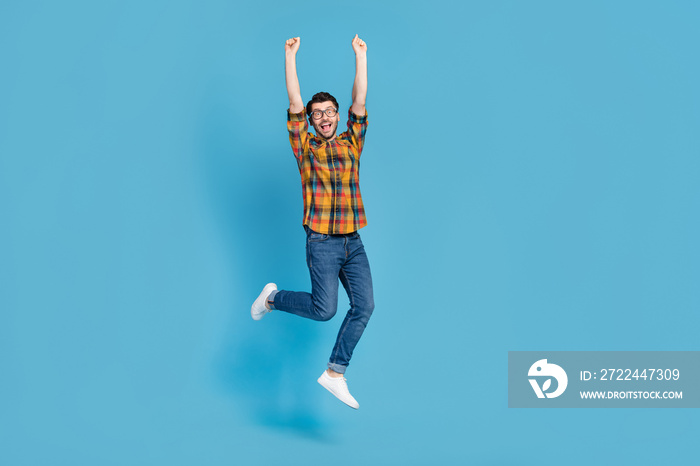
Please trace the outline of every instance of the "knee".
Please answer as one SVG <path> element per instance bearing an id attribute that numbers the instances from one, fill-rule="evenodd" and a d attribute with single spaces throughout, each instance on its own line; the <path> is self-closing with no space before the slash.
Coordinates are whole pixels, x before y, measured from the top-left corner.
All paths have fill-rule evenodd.
<path id="1" fill-rule="evenodd" d="M 328 321 L 332 319 L 335 316 L 336 312 L 337 311 L 331 311 L 333 312 L 327 311 L 320 314 L 318 320 L 321 321 Z"/>
<path id="2" fill-rule="evenodd" d="M 315 320 L 320 321 L 328 321 L 334 317 L 337 311 L 337 307 L 327 306 L 320 306 L 316 305 L 315 308 Z"/>
<path id="3" fill-rule="evenodd" d="M 355 310 L 362 315 L 366 315 L 368 319 L 373 312 L 375 306 L 374 302 L 372 299 L 364 301 L 354 303 Z"/>

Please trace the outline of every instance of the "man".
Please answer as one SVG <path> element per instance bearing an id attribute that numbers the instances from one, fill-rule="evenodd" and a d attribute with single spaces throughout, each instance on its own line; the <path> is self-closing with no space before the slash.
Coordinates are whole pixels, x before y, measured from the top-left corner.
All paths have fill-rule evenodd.
<path id="1" fill-rule="evenodd" d="M 367 45 L 356 35 L 352 41 L 356 62 L 356 72 L 347 124 L 348 130 L 336 137 L 337 127 L 340 119 L 338 102 L 326 92 L 316 93 L 304 108 L 296 70 L 296 54 L 300 45 L 300 37 L 287 40 L 285 45 L 286 63 L 286 82 L 290 105 L 287 124 L 291 144 L 301 175 L 304 204 L 303 224 L 307 235 L 306 245 L 307 261 L 312 283 L 312 293 L 278 290 L 274 283 L 267 284 L 251 308 L 252 319 L 259 320 L 274 309 L 316 320 L 327 321 L 336 314 L 339 278 L 348 295 L 351 305 L 342 324 L 326 370 L 318 379 L 319 383 L 347 405 L 357 410 L 359 404 L 349 392 L 344 374 L 357 344 L 374 309 L 373 289 L 369 263 L 358 230 L 366 225 L 365 213 L 359 188 L 359 165 L 367 124 L 365 105 L 367 89 Z M 316 133 L 315 137 L 308 132 L 307 116 Z"/>

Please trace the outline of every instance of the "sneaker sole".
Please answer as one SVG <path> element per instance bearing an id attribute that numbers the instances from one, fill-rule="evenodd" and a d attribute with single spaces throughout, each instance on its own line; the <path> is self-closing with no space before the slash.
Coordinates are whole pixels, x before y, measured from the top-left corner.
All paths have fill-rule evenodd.
<path id="1" fill-rule="evenodd" d="M 277 289 L 276 284 L 272 283 L 268 283 L 263 289 L 260 294 L 251 307 L 251 315 L 252 319 L 258 321 L 262 319 L 266 314 L 270 312 L 265 306 L 264 301 L 269 295 L 273 290 Z M 255 308 L 262 306 L 263 312 L 256 312 Z"/>

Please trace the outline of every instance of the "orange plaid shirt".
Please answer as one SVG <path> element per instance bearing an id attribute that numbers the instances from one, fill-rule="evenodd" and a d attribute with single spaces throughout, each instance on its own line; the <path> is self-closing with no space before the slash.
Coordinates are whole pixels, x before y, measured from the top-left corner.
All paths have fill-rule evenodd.
<path id="1" fill-rule="evenodd" d="M 305 111 L 297 114 L 287 112 L 288 116 L 287 124 L 290 141 L 301 175 L 304 211 L 303 224 L 315 232 L 327 234 L 343 234 L 355 232 L 367 224 L 359 186 L 359 164 L 367 126 L 367 115 L 360 117 L 348 110 L 347 130 L 329 141 L 314 136 L 308 132 L 309 127 Z"/>

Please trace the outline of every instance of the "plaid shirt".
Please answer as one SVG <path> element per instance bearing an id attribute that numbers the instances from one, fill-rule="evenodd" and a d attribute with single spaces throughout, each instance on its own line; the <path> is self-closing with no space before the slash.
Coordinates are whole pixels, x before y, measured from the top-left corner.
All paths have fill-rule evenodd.
<path id="1" fill-rule="evenodd" d="M 300 171 L 303 192 L 304 210 L 303 223 L 315 232 L 327 234 L 342 234 L 351 233 L 363 227 L 367 224 L 359 187 L 359 161 L 363 146 L 367 125 L 367 115 L 358 117 L 349 110 L 348 115 L 347 130 L 330 141 L 315 137 L 308 132 L 309 125 L 304 111 L 297 114 L 288 113 L 287 125 L 291 145 Z"/>

